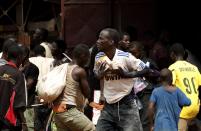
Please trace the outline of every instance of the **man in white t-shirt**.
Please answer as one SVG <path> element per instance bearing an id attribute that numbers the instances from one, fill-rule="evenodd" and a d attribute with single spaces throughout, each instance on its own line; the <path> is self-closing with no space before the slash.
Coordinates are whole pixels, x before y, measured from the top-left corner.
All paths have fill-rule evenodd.
<path id="1" fill-rule="evenodd" d="M 96 74 L 98 78 L 104 80 L 104 85 L 103 94 L 106 100 L 105 105 L 102 111 L 97 124 L 96 129 L 98 131 L 108 130 L 113 131 L 113 130 L 132 131 L 142 131 L 142 128 L 140 120 L 139 113 L 136 103 L 134 99 L 133 90 L 133 82 L 134 82 L 132 78 L 124 78 L 120 75 L 119 71 L 119 67 L 128 72 L 133 71 L 140 71 L 144 69 L 145 65 L 142 61 L 136 58 L 129 53 L 116 49 L 116 45 L 119 40 L 119 33 L 115 29 L 107 28 L 101 31 L 98 38 L 97 42 L 97 46 L 100 51 L 96 56 L 95 59 L 94 73 Z"/>

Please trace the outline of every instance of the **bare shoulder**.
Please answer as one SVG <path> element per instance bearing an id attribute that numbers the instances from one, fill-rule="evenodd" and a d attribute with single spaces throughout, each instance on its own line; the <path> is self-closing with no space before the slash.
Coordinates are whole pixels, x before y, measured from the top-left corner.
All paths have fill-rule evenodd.
<path id="1" fill-rule="evenodd" d="M 75 74 L 77 76 L 86 76 L 86 72 L 84 68 L 78 66 L 73 69 L 73 74 Z"/>

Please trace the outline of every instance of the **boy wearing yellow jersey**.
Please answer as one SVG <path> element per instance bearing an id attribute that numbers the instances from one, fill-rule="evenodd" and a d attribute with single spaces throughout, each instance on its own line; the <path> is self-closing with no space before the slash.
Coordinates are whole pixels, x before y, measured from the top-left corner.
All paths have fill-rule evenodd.
<path id="1" fill-rule="evenodd" d="M 170 49 L 170 55 L 171 59 L 175 62 L 173 64 L 169 66 L 169 68 L 172 72 L 173 78 L 173 84 L 175 85 L 183 91 L 187 97 L 191 100 L 191 105 L 189 106 L 183 107 L 181 113 L 180 112 L 180 117 L 178 125 L 178 130 L 181 131 L 185 131 L 187 130 L 189 121 L 196 117 L 199 111 L 200 103 L 198 95 L 199 95 L 198 89 L 201 84 L 201 77 L 200 72 L 199 72 L 197 67 L 194 65 L 188 62 L 183 59 L 185 52 L 183 45 L 181 44 L 175 43 L 177 44 L 173 44 Z"/>

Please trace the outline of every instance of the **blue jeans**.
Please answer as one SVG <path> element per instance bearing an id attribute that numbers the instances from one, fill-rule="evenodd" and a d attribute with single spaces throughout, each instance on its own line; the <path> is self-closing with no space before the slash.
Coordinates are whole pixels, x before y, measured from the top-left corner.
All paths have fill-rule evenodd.
<path id="1" fill-rule="evenodd" d="M 106 103 L 103 110 L 102 111 L 100 116 L 96 127 L 96 131 L 142 131 L 142 126 L 140 121 L 139 112 L 138 107 L 137 109 L 136 101 L 133 99 L 126 97 L 124 98 L 118 102 L 113 104 L 110 104 Z"/>

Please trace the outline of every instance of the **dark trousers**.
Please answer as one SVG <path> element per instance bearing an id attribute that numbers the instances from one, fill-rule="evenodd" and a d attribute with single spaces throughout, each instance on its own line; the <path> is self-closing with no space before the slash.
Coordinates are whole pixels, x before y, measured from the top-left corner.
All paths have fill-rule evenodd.
<path id="1" fill-rule="evenodd" d="M 151 92 L 145 92 L 147 93 L 144 92 L 139 98 L 142 104 L 143 108 L 139 111 L 140 115 L 141 123 L 142 123 L 143 131 L 149 131 L 150 130 L 149 127 L 150 129 L 150 124 L 147 111 L 148 111 L 149 100 L 151 95 Z"/>
<path id="2" fill-rule="evenodd" d="M 44 131 L 48 120 L 49 116 L 51 112 L 51 111 L 50 107 L 49 109 L 47 105 L 42 105 L 44 106 L 39 106 L 35 108 L 35 114 L 34 127 L 36 131 Z"/>
<path id="3" fill-rule="evenodd" d="M 0 121 L 0 131 L 20 131 L 23 129 L 21 128 L 23 127 L 19 126 L 13 127 L 15 126 L 8 125 L 4 122 L 1 120 Z"/>

